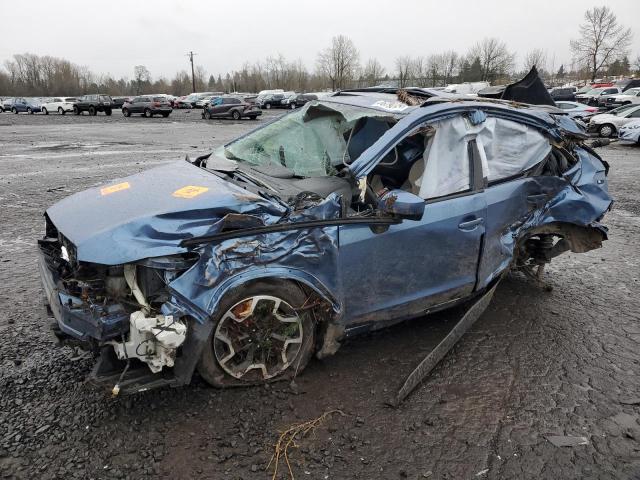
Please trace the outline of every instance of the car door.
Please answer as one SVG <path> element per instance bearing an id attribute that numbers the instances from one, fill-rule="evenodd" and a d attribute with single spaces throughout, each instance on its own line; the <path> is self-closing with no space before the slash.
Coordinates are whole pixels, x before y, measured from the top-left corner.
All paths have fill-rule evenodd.
<path id="1" fill-rule="evenodd" d="M 209 112 L 210 112 L 212 116 L 219 116 L 223 114 L 224 113 L 223 98 L 219 97 L 212 100 L 209 107 Z"/>
<path id="2" fill-rule="evenodd" d="M 140 97 L 135 97 L 132 101 L 131 105 L 130 110 L 133 113 L 142 113 L 142 98 Z"/>
<path id="3" fill-rule="evenodd" d="M 508 267 L 513 257 L 514 243 L 513 232 L 530 218 L 561 190 L 566 187 L 567 181 L 556 175 L 541 175 L 539 169 L 541 162 L 547 160 L 552 148 L 547 139 L 535 129 L 516 121 L 496 118 L 487 120 L 492 123 L 478 136 L 476 145 L 483 164 L 483 175 L 488 183 L 485 192 L 487 208 L 483 253 L 479 270 L 479 287 L 485 286 Z"/>
<path id="4" fill-rule="evenodd" d="M 482 188 L 481 167 L 479 158 L 471 153 L 469 139 L 463 137 L 452 140 L 456 133 L 444 126 L 441 131 L 443 139 L 435 140 L 413 164 L 410 172 L 422 170 L 421 174 L 409 173 L 414 177 L 424 179 L 418 193 L 425 201 L 425 212 L 420 220 L 403 220 L 400 224 L 392 225 L 385 231 L 375 230 L 365 225 L 348 225 L 339 227 L 339 251 L 338 268 L 343 295 L 346 323 L 363 324 L 388 319 L 418 315 L 430 308 L 466 297 L 474 291 L 483 233 L 486 205 Z M 459 173 L 458 186 L 451 186 L 445 177 L 441 183 L 439 177 L 454 170 Z M 376 183 L 375 169 L 367 177 Z M 397 149 L 405 138 L 390 145 Z M 410 184 L 402 189 L 411 188 L 414 194 L 416 186 Z M 399 124 L 388 132 L 403 127 Z M 449 150 L 447 143 L 456 147 Z"/>

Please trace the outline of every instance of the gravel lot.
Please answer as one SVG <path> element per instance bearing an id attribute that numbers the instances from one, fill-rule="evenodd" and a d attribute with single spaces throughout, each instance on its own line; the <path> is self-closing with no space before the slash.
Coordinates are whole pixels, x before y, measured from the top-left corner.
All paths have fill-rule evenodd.
<path id="1" fill-rule="evenodd" d="M 548 293 L 516 274 L 502 282 L 489 309 L 422 386 L 397 411 L 384 404 L 418 362 L 432 349 L 452 325 L 451 315 L 428 316 L 348 343 L 332 359 L 312 361 L 307 371 L 292 384 L 220 391 L 209 388 L 197 377 L 189 387 L 156 391 L 113 400 L 83 382 L 93 362 L 69 348 L 55 348 L 42 305 L 34 251 L 44 226 L 42 214 L 46 207 L 71 193 L 174 160 L 203 153 L 280 113 L 268 112 L 260 121 L 202 121 L 198 112 L 176 111 L 167 119 L 124 118 L 116 111 L 112 117 L 0 114 L 0 400 L 0 478 L 170 478 L 271 479 L 272 470 L 266 470 L 279 430 L 338 408 L 343 414 L 333 413 L 290 454 L 295 478 L 328 479 L 472 479 L 476 478 L 553 479 L 640 479 L 640 148 L 615 145 L 600 150 L 611 166 L 610 186 L 617 203 L 605 221 L 610 227 L 610 239 L 600 251 L 562 256 L 548 267 L 547 279 L 554 288 Z M 586 436 L 587 445 L 556 447 L 545 438 L 550 435 Z"/>

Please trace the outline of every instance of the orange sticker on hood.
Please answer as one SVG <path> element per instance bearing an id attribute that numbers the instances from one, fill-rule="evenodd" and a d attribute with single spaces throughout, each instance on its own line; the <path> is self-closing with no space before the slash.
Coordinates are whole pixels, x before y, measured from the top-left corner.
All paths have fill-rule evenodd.
<path id="1" fill-rule="evenodd" d="M 208 187 L 194 186 L 190 185 L 181 188 L 173 192 L 172 196 L 179 198 L 193 198 L 204 193 L 210 189 Z"/>
<path id="2" fill-rule="evenodd" d="M 130 186 L 129 182 L 125 182 L 121 183 L 102 188 L 101 189 L 100 191 L 102 196 L 108 195 L 119 191 L 128 189 L 131 187 Z"/>

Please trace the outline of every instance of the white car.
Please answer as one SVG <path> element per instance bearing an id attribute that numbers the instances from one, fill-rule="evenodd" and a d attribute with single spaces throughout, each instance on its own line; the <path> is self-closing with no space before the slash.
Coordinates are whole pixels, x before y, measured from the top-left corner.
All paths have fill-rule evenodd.
<path id="1" fill-rule="evenodd" d="M 621 127 L 635 120 L 640 119 L 640 105 L 639 105 L 621 110 L 617 109 L 608 113 L 599 114 L 592 117 L 589 122 L 588 131 L 591 133 L 597 133 L 602 137 L 610 137 L 616 134 Z"/>
<path id="2" fill-rule="evenodd" d="M 621 143 L 636 144 L 640 145 L 640 119 L 629 122 L 629 123 L 619 128 L 618 133 L 618 138 Z"/>
<path id="3" fill-rule="evenodd" d="M 630 104 L 640 104 L 640 87 L 636 87 L 627 90 L 619 94 L 607 97 L 604 104 L 608 107 L 616 107 L 621 105 Z"/>
<path id="4" fill-rule="evenodd" d="M 47 115 L 52 112 L 56 112 L 59 114 L 63 115 L 69 112 L 73 112 L 73 104 L 77 101 L 75 97 L 53 97 L 46 102 L 42 104 L 41 108 L 43 113 Z"/>

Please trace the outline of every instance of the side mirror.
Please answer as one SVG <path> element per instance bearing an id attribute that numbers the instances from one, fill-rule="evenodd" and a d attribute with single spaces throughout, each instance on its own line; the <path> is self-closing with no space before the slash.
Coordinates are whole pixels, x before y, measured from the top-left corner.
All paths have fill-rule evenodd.
<path id="1" fill-rule="evenodd" d="M 385 214 L 411 220 L 419 220 L 423 217 L 425 206 L 425 200 L 407 191 L 396 189 L 386 193 L 379 199 L 378 206 L 379 210 Z"/>

